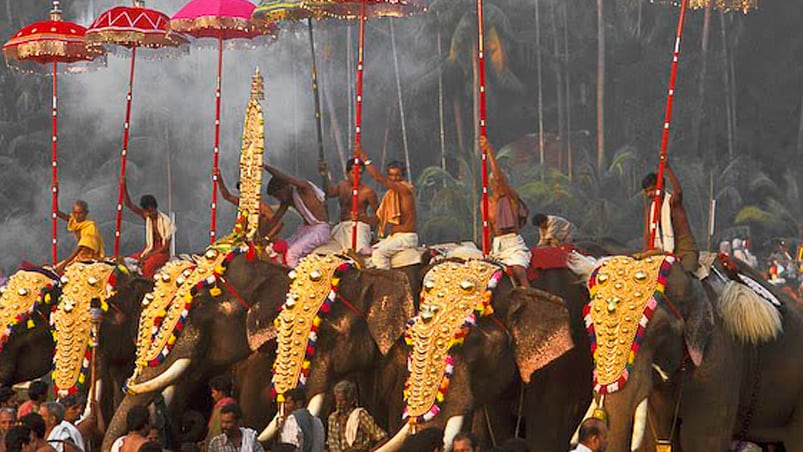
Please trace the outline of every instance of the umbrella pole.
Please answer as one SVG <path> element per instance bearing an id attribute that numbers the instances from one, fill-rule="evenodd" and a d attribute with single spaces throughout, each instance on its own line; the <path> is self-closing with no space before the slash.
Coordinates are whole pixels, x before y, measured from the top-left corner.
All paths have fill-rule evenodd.
<path id="1" fill-rule="evenodd" d="M 314 101 L 317 139 L 318 153 L 318 157 L 319 161 L 325 161 L 325 156 L 323 144 L 322 118 L 321 111 L 317 67 L 317 61 L 315 49 L 313 26 L 312 19 L 308 18 L 307 22 L 312 62 L 311 78 Z M 322 180 L 323 186 L 326 186 L 326 176 L 322 174 Z"/>
<path id="2" fill-rule="evenodd" d="M 486 101 L 485 78 L 484 43 L 483 11 L 482 0 L 477 0 L 476 2 L 478 25 L 478 61 L 479 83 L 479 118 L 480 136 L 487 138 L 486 119 Z M 484 145 L 481 150 L 482 192 L 481 204 L 482 226 L 482 250 L 484 256 L 488 256 L 490 245 L 489 214 L 488 183 L 488 168 L 487 153 Z"/>
<path id="3" fill-rule="evenodd" d="M 216 225 L 217 175 L 219 168 L 220 123 L 221 113 L 222 70 L 223 62 L 223 39 L 220 35 L 218 38 L 218 63 L 216 85 L 216 113 L 214 138 L 212 188 L 211 210 L 210 229 L 210 244 L 215 243 L 216 233 Z"/>
<path id="4" fill-rule="evenodd" d="M 360 176 L 359 157 L 356 150 L 361 144 L 362 97 L 363 89 L 364 36 L 365 34 L 366 9 L 366 0 L 362 0 L 359 27 L 358 50 L 357 75 L 356 88 L 355 121 L 355 146 L 353 172 L 352 215 L 352 244 L 351 249 L 356 251 L 357 239 L 358 195 L 359 191 Z"/>
<path id="5" fill-rule="evenodd" d="M 126 101 L 126 107 L 123 137 L 123 144 L 121 154 L 121 159 L 120 176 L 118 184 L 118 201 L 116 209 L 115 237 L 114 254 L 115 258 L 119 257 L 120 253 L 120 246 L 124 187 L 127 163 L 127 157 L 130 135 L 130 127 L 134 77 L 135 70 L 136 50 L 135 46 L 131 50 L 129 79 L 129 83 Z"/>
<path id="6" fill-rule="evenodd" d="M 650 238 L 649 249 L 654 249 L 655 245 L 656 234 L 660 220 L 661 204 L 664 185 L 663 180 L 667 157 L 669 136 L 676 79 L 680 52 L 681 40 L 688 0 L 682 0 L 679 14 L 676 38 L 674 47 L 666 105 L 665 118 L 663 126 L 661 146 L 656 186 L 652 207 L 650 229 Z"/>
<path id="7" fill-rule="evenodd" d="M 58 219 L 57 215 L 58 209 L 58 179 L 57 156 L 57 137 L 58 133 L 57 124 L 57 77 L 58 63 L 53 60 L 52 75 L 52 120 L 51 155 L 52 178 L 51 182 L 52 202 L 52 263 L 55 267 L 58 261 L 57 246 L 57 223 Z"/>

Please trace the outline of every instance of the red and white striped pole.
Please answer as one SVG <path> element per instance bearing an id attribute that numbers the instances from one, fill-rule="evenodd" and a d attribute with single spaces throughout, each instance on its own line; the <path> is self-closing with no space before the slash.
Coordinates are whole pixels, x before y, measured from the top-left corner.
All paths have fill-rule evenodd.
<path id="1" fill-rule="evenodd" d="M 359 25 L 358 52 L 356 90 L 355 117 L 355 143 L 354 164 L 352 169 L 353 179 L 352 204 L 352 232 L 351 249 L 356 251 L 357 240 L 358 195 L 359 191 L 360 175 L 359 156 L 355 150 L 361 145 L 362 102 L 363 86 L 364 39 L 365 30 L 366 12 L 366 0 L 362 0 L 362 4 Z"/>
<path id="2" fill-rule="evenodd" d="M 666 164 L 673 103 L 681 44 L 681 40 L 688 0 L 682 0 L 681 4 L 676 37 L 673 54 L 667 98 L 665 114 L 665 119 L 663 125 L 661 146 L 656 186 L 652 207 L 650 229 L 650 239 L 649 248 L 654 250 L 655 244 L 656 234 L 660 220 L 660 216 L 663 192 L 664 188 L 664 173 Z"/>
<path id="3" fill-rule="evenodd" d="M 58 261 L 57 244 L 57 239 L 58 219 L 57 215 L 58 209 L 58 177 L 57 154 L 57 138 L 58 134 L 57 123 L 57 111 L 58 107 L 57 88 L 57 81 L 58 63 L 54 60 L 52 64 L 52 113 L 51 159 L 52 177 L 51 181 L 52 203 L 52 209 L 51 213 L 52 219 L 52 263 L 55 267 Z"/>
<path id="4" fill-rule="evenodd" d="M 130 129 L 133 89 L 135 68 L 136 52 L 136 47 L 131 48 L 129 83 L 126 101 L 126 109 L 123 136 L 123 144 L 121 154 L 121 158 L 120 177 L 118 185 L 118 201 L 116 210 L 114 257 L 119 257 L 120 249 L 121 230 L 124 189 L 124 183 L 126 174 L 127 160 L 127 156 L 130 138 Z"/>
<path id="5" fill-rule="evenodd" d="M 222 35 L 218 37 L 218 63 L 216 83 L 216 109 L 214 138 L 213 161 L 211 210 L 210 227 L 210 244 L 214 243 L 216 238 L 216 221 L 217 199 L 217 177 L 219 166 L 220 133 L 221 111 L 222 81 L 223 59 L 223 40 Z"/>
<path id="6" fill-rule="evenodd" d="M 479 117 L 480 135 L 487 138 L 486 121 L 486 96 L 485 73 L 484 48 L 483 5 L 482 0 L 477 0 L 476 4 L 478 24 L 478 61 L 479 83 Z M 488 158 L 486 150 L 483 146 L 481 150 L 482 160 L 481 170 L 482 172 L 482 197 L 481 204 L 482 226 L 482 247 L 483 255 L 487 257 L 490 251 L 489 205 L 488 192 Z"/>

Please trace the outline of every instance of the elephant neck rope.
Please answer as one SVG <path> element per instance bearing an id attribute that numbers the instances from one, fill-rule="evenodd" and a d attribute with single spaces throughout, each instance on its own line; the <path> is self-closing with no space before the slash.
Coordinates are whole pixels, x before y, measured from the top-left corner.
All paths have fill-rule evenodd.
<path id="1" fill-rule="evenodd" d="M 332 303 L 336 300 L 341 274 L 346 270 L 354 267 L 354 262 L 347 258 L 335 255 L 320 256 L 312 254 L 304 258 L 290 274 L 292 282 L 287 295 L 287 299 L 275 321 L 277 332 L 277 352 L 273 367 L 272 394 L 281 405 L 284 401 L 284 394 L 297 387 L 305 385 L 310 371 L 312 357 L 316 349 L 318 329 L 323 317 L 330 311 Z"/>
<path id="2" fill-rule="evenodd" d="M 620 389 L 626 382 L 642 342 L 646 328 L 659 302 L 666 302 L 664 291 L 666 280 L 675 258 L 670 255 L 649 257 L 639 260 L 626 256 L 618 256 L 606 261 L 592 272 L 588 285 L 591 299 L 584 309 L 584 319 L 590 338 L 592 355 L 595 363 L 594 378 L 594 390 L 599 394 L 611 393 Z"/>
<path id="3" fill-rule="evenodd" d="M 454 346 L 461 343 L 479 317 L 493 315 L 493 310 L 490 304 L 492 292 L 503 275 L 503 271 L 498 265 L 483 261 L 472 260 L 464 263 L 446 262 L 434 266 L 424 277 L 424 289 L 421 294 L 420 312 L 409 324 L 404 339 L 411 349 L 408 359 L 408 375 L 404 391 L 405 406 L 402 418 L 413 424 L 428 422 L 440 412 L 440 403 L 444 400 L 454 369 L 454 358 L 449 354 Z"/>

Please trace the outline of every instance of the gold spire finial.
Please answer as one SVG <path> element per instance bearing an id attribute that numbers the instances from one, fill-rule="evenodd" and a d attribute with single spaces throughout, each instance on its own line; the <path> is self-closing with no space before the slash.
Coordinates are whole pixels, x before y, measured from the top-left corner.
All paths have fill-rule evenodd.
<path id="1" fill-rule="evenodd" d="M 259 67 L 256 67 L 255 72 L 252 78 L 251 87 L 251 100 L 264 100 L 264 87 L 263 78 L 260 73 Z"/>

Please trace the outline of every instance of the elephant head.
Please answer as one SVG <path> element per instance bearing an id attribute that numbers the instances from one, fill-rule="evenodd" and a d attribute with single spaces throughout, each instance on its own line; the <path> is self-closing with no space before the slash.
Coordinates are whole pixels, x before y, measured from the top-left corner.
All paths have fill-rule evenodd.
<path id="1" fill-rule="evenodd" d="M 0 297 L 0 318 L 2 322 L 0 334 L 0 384 L 7 386 L 41 377 L 51 369 L 54 343 L 50 331 L 49 319 L 52 305 L 57 302 L 60 291 L 58 276 L 48 270 L 39 268 L 25 268 L 19 270 L 12 275 L 4 288 Z"/>
<path id="2" fill-rule="evenodd" d="M 404 368 L 404 353 L 395 353 L 395 346 L 399 344 L 406 324 L 415 313 L 409 278 L 400 270 L 358 270 L 348 265 L 350 261 L 334 256 L 312 257 L 305 258 L 294 273 L 294 281 L 288 294 L 288 299 L 279 317 L 278 348 L 274 373 L 274 387 L 279 394 L 303 384 L 308 396 L 310 411 L 320 416 L 324 395 L 338 380 L 360 371 L 371 372 L 384 367 L 383 362 L 395 361 L 397 368 Z M 290 343 L 296 322 L 289 317 L 295 313 L 303 317 L 301 324 L 307 325 L 303 339 L 295 345 Z M 276 434 L 276 419 L 260 434 L 260 440 L 267 441 Z M 301 356 L 306 355 L 304 364 L 292 354 L 298 352 L 293 348 L 304 346 Z M 317 325 L 311 330 L 307 321 Z M 316 281 L 323 290 L 316 290 Z M 336 290 L 328 290 L 333 284 Z M 328 295 L 325 301 L 319 297 Z"/>
<path id="3" fill-rule="evenodd" d="M 208 251 L 190 271 L 167 277 L 160 275 L 163 285 L 176 285 L 175 298 L 168 304 L 179 303 L 178 312 L 184 314 L 171 326 L 166 320 L 170 314 L 146 317 L 144 310 L 140 322 L 149 321 L 165 332 L 152 338 L 159 341 L 156 358 L 144 355 L 148 350 L 138 343 L 138 370 L 128 384 L 128 394 L 115 412 L 104 437 L 102 451 L 109 451 L 115 438 L 125 433 L 125 418 L 133 405 L 146 405 L 159 393 L 180 381 L 174 393 L 170 411 L 177 415 L 191 392 L 213 372 L 218 372 L 249 356 L 253 347 L 258 347 L 270 338 L 270 327 L 283 301 L 289 282 L 286 267 L 250 258 L 253 254 L 241 248 L 224 255 Z M 148 294 L 144 303 L 154 303 L 154 295 Z M 158 282 L 154 294 L 161 290 Z M 146 346 L 151 347 L 156 342 L 149 342 Z"/>
<path id="4" fill-rule="evenodd" d="M 649 399 L 667 392 L 664 384 L 668 379 L 676 380 L 683 367 L 698 367 L 705 359 L 707 346 L 716 328 L 714 308 L 709 294 L 700 282 L 683 271 L 671 256 L 655 256 L 640 260 L 618 255 L 606 261 L 592 272 L 589 284 L 592 298 L 587 307 L 586 322 L 589 328 L 596 365 L 595 378 L 596 406 L 602 403 L 609 420 L 609 452 L 638 450 L 644 437 L 647 423 Z M 665 413 L 654 413 L 653 417 L 666 419 Z M 673 408 L 673 403 L 661 405 Z"/>
<path id="5" fill-rule="evenodd" d="M 475 409 L 508 398 L 518 399 L 522 381 L 529 382 L 534 373 L 570 350 L 574 346 L 569 329 L 569 313 L 562 299 L 538 289 L 513 288 L 509 279 L 504 277 L 502 269 L 486 262 L 470 261 L 465 263 L 447 262 L 436 265 L 429 270 L 424 278 L 420 312 L 408 329 L 406 336 L 410 349 L 405 415 L 416 428 L 435 424 L 445 429 L 444 441 L 448 448 L 454 435 L 471 424 L 466 421 Z M 382 450 L 395 450 L 410 428 L 409 422 Z"/>

